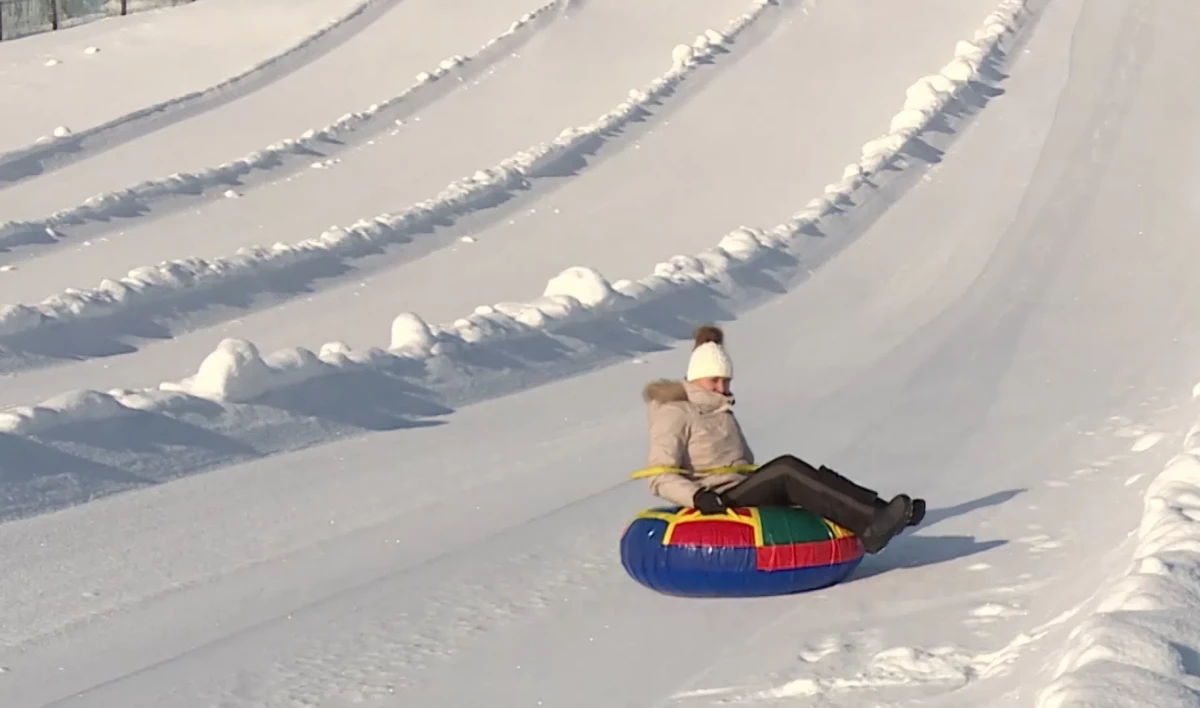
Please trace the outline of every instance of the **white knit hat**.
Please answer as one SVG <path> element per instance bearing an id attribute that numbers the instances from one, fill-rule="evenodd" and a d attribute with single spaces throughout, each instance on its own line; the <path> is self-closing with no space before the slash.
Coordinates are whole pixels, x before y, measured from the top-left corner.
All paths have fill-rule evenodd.
<path id="1" fill-rule="evenodd" d="M 694 334 L 694 349 L 690 358 L 686 376 L 688 381 L 711 377 L 732 378 L 734 373 L 733 363 L 723 347 L 724 336 L 722 330 L 712 325 L 705 325 L 697 328 Z"/>

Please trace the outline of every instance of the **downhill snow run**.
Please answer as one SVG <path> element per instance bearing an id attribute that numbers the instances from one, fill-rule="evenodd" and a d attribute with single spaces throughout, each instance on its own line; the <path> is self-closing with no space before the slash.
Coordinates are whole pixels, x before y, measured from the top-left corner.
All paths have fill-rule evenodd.
<path id="1" fill-rule="evenodd" d="M 203 1 L 0 44 L 6 130 L 0 150 L 0 706 L 16 708 L 527 706 L 1200 706 L 1200 385 L 1200 249 L 1191 165 L 1200 100 L 1180 82 L 1180 67 L 1194 66 L 1200 5 L 1150 0 L 493 0 L 312 0 L 255 4 Z M 744 600 L 679 600 L 648 592 L 623 573 L 616 545 L 626 522 L 657 501 L 628 474 L 645 463 L 644 382 L 683 374 L 693 326 L 719 322 L 736 365 L 739 417 L 760 460 L 787 452 L 839 469 L 888 495 L 903 491 L 929 499 L 928 516 L 837 586 L 801 595 Z"/>

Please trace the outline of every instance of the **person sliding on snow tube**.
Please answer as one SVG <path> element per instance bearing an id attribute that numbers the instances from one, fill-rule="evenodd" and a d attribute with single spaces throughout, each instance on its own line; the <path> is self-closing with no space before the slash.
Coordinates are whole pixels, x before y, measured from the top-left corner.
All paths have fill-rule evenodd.
<path id="1" fill-rule="evenodd" d="M 729 387 L 733 376 L 733 364 L 724 347 L 724 331 L 710 324 L 695 329 L 693 349 L 684 381 L 660 379 L 646 384 L 642 395 L 648 406 L 650 443 L 648 468 L 636 476 L 648 476 L 650 492 L 682 507 L 693 507 L 706 514 L 716 514 L 733 507 L 774 506 L 800 506 L 849 530 L 860 539 L 868 553 L 877 553 L 907 526 L 919 525 L 925 514 L 925 502 L 901 493 L 885 503 L 874 491 L 861 486 L 825 466 L 817 468 L 793 455 L 785 454 L 756 467 L 752 451 L 732 410 L 735 400 Z"/>

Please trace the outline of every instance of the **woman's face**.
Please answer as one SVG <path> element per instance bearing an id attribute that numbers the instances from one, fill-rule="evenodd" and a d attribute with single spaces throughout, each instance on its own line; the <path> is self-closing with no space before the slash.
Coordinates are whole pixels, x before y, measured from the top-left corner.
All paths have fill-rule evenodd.
<path id="1" fill-rule="evenodd" d="M 723 377 L 707 377 L 705 378 L 697 379 L 694 383 L 709 391 L 723 395 L 730 395 L 731 385 L 731 379 Z"/>

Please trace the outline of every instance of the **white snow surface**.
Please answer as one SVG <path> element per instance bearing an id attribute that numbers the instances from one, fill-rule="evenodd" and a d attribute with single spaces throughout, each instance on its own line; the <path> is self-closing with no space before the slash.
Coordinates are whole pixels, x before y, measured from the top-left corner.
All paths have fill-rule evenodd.
<path id="1" fill-rule="evenodd" d="M 346 114 L 321 129 L 309 129 L 297 137 L 271 144 L 233 161 L 202 169 L 194 173 L 176 173 L 159 179 L 147 180 L 120 190 L 93 195 L 81 203 L 34 222 L 10 221 L 0 225 L 0 246 L 19 246 L 56 236 L 63 226 L 84 223 L 90 220 L 106 220 L 147 207 L 161 197 L 205 190 L 235 183 L 254 170 L 271 168 L 292 155 L 308 157 L 324 143 L 344 140 L 346 134 L 372 122 L 384 111 L 414 97 L 421 89 L 442 78 L 473 58 L 454 55 L 418 74 L 413 84 L 397 94 L 361 110 Z M 506 31 L 488 41 L 477 53 L 483 53 L 520 31 L 540 15 L 547 13 L 559 4 L 555 0 L 521 17 Z M 313 161 L 308 159 L 313 168 L 326 167 L 340 160 Z M 222 194 L 227 197 L 241 197 L 237 190 L 225 190 Z"/>
<path id="2" fill-rule="evenodd" d="M 167 380 L 187 376 L 218 341 L 196 326 L 220 323 L 225 334 L 252 338 L 267 350 L 304 343 L 317 350 L 328 339 L 374 347 L 396 314 L 396 301 L 409 301 L 430 321 L 456 318 L 489 300 L 509 299 L 557 272 L 583 262 L 610 273 L 613 268 L 649 272 L 662 258 L 710 247 L 723 232 L 743 224 L 746 208 L 786 220 L 813 193 L 819 194 L 861 149 L 864 138 L 887 126 L 871 115 L 894 112 L 914 77 L 946 62 L 943 44 L 931 41 L 916 47 L 895 27 L 926 27 L 910 8 L 897 6 L 868 31 L 862 31 L 860 8 L 827 5 L 820 23 L 809 20 L 804 4 L 761 10 L 749 32 L 703 68 L 692 68 L 659 108 L 663 124 L 638 118 L 598 146 L 577 141 L 578 149 L 549 144 L 569 126 L 594 122 L 597 116 L 627 117 L 630 87 L 644 87 L 671 71 L 665 47 L 708 41 L 710 28 L 736 22 L 750 5 L 688 2 L 688 14 L 671 6 L 622 1 L 567 8 L 566 19 L 537 32 L 519 62 L 422 110 L 383 146 L 365 144 L 359 153 L 317 178 L 282 179 L 246 193 L 242 199 L 215 202 L 72 245 L 64 240 L 41 257 L 17 261 L 5 281 L 13 293 L 33 293 L 7 315 L 9 326 L 38 335 L 23 339 L 0 359 L 0 370 L 13 371 L 83 358 L 80 363 L 35 373 L 0 391 L 0 404 L 37 400 L 67 387 L 130 387 L 143 384 L 148 373 Z M 535 182 L 529 199 L 512 199 L 524 190 L 499 191 L 469 178 L 506 158 L 516 162 L 549 149 L 561 155 L 557 168 L 580 173 L 566 181 L 553 169 Z M 433 250 L 449 241 L 427 227 L 430 219 L 450 219 L 463 194 L 503 203 L 469 202 L 459 228 L 481 233 L 472 247 L 485 258 L 473 258 L 461 248 Z M 262 213 L 275 213 L 271 228 L 343 221 L 298 249 L 283 243 L 276 253 L 256 242 L 263 230 Z M 514 95 L 555 94 L 594 72 L 596 52 L 606 53 L 605 71 L 587 82 L 590 90 L 571 102 L 552 102 L 531 113 Z M 770 133 L 792 134 L 791 110 L 823 115 L 835 124 L 818 147 L 800 138 L 781 143 Z M 954 21 L 932 30 L 950 47 L 992 7 L 990 0 L 952 5 Z M 140 345 L 127 335 L 157 330 L 177 334 L 152 358 L 90 358 Z M 464 115 L 515 113 L 517 120 L 490 123 L 488 141 L 455 141 Z M 693 159 L 696 134 L 708 145 L 707 154 L 727 168 L 678 173 L 669 164 Z M 395 172 L 391 166 L 432 142 L 439 156 L 425 170 Z M 500 271 L 485 265 L 503 257 L 510 233 L 537 241 Z M 790 67 L 826 59 L 846 65 L 839 75 L 812 73 L 796 77 Z M 644 15 L 635 40 L 616 46 L 605 38 Z M 157 238 L 164 231 L 178 234 L 202 260 L 178 261 L 175 241 Z M 892 49 L 907 51 L 884 71 L 863 56 Z M 860 96 L 873 108 L 847 120 L 839 102 Z M 188 276 L 226 283 L 236 271 L 246 275 L 229 288 L 195 287 Z M 594 219 L 596 189 L 616 202 L 605 219 Z M 442 274 L 450 271 L 471 278 L 475 287 L 446 289 Z M 721 137 L 749 120 L 763 129 L 734 142 Z M 222 307 L 233 294 L 259 307 L 251 314 Z M 653 206 L 692 193 L 688 209 L 662 210 Z M 798 80 L 804 85 L 782 99 L 772 83 Z M 258 309 L 282 298 L 295 315 L 279 319 L 278 308 Z M 754 181 L 764 170 L 787 176 L 767 186 Z M 831 103 L 814 107 L 805 95 L 831 92 Z M 118 314 L 103 321 L 75 317 L 75 311 Z M 162 268 L 147 265 L 146 254 L 156 252 L 169 259 Z M 741 71 L 773 78 L 748 88 Z M 46 314 L 71 326 L 41 329 Z M 354 174 L 355 189 L 327 195 Z M 261 256 L 283 270 L 249 267 Z M 830 39 L 828 27 L 853 37 L 852 42 Z M 368 235 L 366 242 L 337 234 L 348 229 Z M 294 298 L 294 294 L 322 289 L 321 298 Z M 447 186 L 443 180 L 465 172 L 469 179 Z M 354 307 L 358 317 L 340 317 L 342 307 Z M 314 248 L 327 240 L 341 244 L 336 249 Z M 580 238 L 562 238 L 566 227 Z"/>
<path id="3" fill-rule="evenodd" d="M 364 10 L 365 0 L 258 0 L 252 4 L 236 0 L 205 1 L 102 19 L 63 30 L 22 37 L 20 42 L 0 42 L 0 80 L 6 88 L 0 98 L 0 115 L 4 115 L 4 130 L 0 136 L 0 164 L 17 152 L 52 137 L 59 127 L 75 136 L 104 127 L 112 128 L 150 109 L 161 112 L 209 98 L 277 62 L 280 55 L 294 55 Z"/>
<path id="4" fill-rule="evenodd" d="M 36 327 L 54 326 L 68 319 L 106 315 L 191 288 L 219 288 L 262 271 L 300 270 L 310 266 L 314 260 L 347 258 L 373 251 L 382 243 L 404 239 L 440 221 L 492 204 L 497 196 L 528 185 L 530 181 L 553 172 L 557 166 L 640 116 L 651 103 L 658 101 L 702 61 L 719 51 L 726 38 L 734 38 L 771 3 L 761 0 L 752 11 L 734 19 L 722 34 L 712 30 L 698 37 L 694 46 L 680 45 L 685 52 L 673 52 L 670 70 L 643 88 L 630 91 L 629 98 L 588 124 L 562 130 L 554 139 L 520 151 L 492 167 L 447 185 L 433 198 L 419 202 L 398 213 L 360 220 L 347 229 L 336 228 L 293 245 L 279 244 L 269 249 L 255 249 L 235 257 L 173 261 L 154 267 L 135 269 L 119 281 L 106 280 L 93 290 L 51 297 L 34 308 L 9 305 L 0 310 L 0 334 L 14 334 Z M 280 152 L 305 148 L 305 141 L 328 138 L 379 109 L 376 104 L 359 115 L 347 116 L 312 136 L 307 133 L 291 146 L 270 146 L 235 165 L 214 167 L 209 178 L 219 184 L 245 167 L 273 159 Z M 128 193 L 103 196 L 98 200 L 102 210 L 131 196 L 177 189 L 190 179 L 178 175 L 158 183 L 132 188 Z M 552 3 L 524 16 L 494 42 L 518 30 L 538 13 L 553 8 Z M 9 225 L 21 230 L 53 228 L 54 223 Z M 447 70 L 439 67 L 432 76 L 436 79 Z M 431 75 L 423 74 L 417 81 L 425 83 Z M 204 175 L 190 181 L 206 181 Z"/>
<path id="5" fill-rule="evenodd" d="M 1185 451 L 1173 458 L 1148 486 L 1131 569 L 1103 589 L 1086 619 L 1073 629 L 1068 638 L 1067 650 L 1056 665 L 1053 681 L 1038 695 L 1038 708 L 1059 708 L 1065 706 L 1193 705 L 1197 701 L 1200 640 L 1200 522 L 1200 448 L 1195 444 L 1200 425 L 1189 431 Z"/>
<path id="6" fill-rule="evenodd" d="M 225 100 L 203 90 L 239 70 L 234 60 L 105 107 L 46 85 L 48 106 L 63 100 L 62 141 L 139 107 L 200 91 L 183 118 L 97 129 L 74 151 L 31 153 L 39 166 L 0 186 L 0 372 L 0 558 L 0 706 L 622 706 L 1200 706 L 1200 370 L 1200 249 L 1191 165 L 1200 100 L 1179 89 L 1179 67 L 1193 66 L 1200 7 L 1149 0 L 909 0 L 497 1 L 472 14 L 467 3 L 376 0 L 320 33 L 350 3 L 300 3 L 308 14 L 236 61 L 263 64 Z M 737 365 L 738 414 L 761 460 L 787 451 L 840 470 L 887 495 L 903 490 L 929 500 L 929 516 L 838 586 L 798 596 L 731 601 L 664 598 L 636 585 L 621 569 L 616 543 L 627 519 L 655 501 L 628 473 L 644 464 L 643 383 L 683 371 L 693 326 L 721 322 Z M 96 24 L 77 60 L 102 61 L 114 52 L 101 27 L 170 27 L 175 10 Z M 31 73 L 53 71 L 37 38 L 0 47 Z M 378 74 L 385 47 L 404 55 Z M 164 65 L 187 47 L 155 48 Z M 301 36 L 316 50 L 287 51 Z"/>

